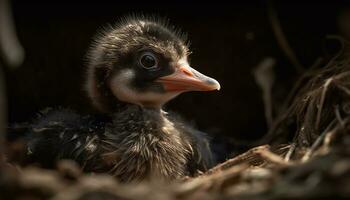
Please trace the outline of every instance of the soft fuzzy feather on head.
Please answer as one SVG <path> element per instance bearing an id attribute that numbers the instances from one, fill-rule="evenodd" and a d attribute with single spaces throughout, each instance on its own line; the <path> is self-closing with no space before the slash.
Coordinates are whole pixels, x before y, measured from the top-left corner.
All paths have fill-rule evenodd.
<path id="1" fill-rule="evenodd" d="M 172 59 L 179 59 L 182 57 L 187 57 L 189 53 L 188 48 L 187 37 L 181 30 L 170 25 L 169 21 L 163 18 L 153 16 L 135 15 L 131 15 L 121 19 L 116 25 L 106 27 L 98 33 L 96 38 L 95 38 L 87 55 L 88 66 L 87 73 L 87 79 L 85 87 L 92 102 L 99 110 L 106 111 L 114 110 L 118 101 L 112 93 L 107 83 L 109 81 L 111 74 L 115 68 L 121 67 L 121 62 L 128 62 L 126 61 L 122 61 L 123 57 L 132 51 L 137 50 L 143 46 L 152 48 L 153 50 L 161 52 L 167 56 L 172 57 L 176 56 L 177 57 Z M 122 104 L 119 100 L 119 104 Z"/>

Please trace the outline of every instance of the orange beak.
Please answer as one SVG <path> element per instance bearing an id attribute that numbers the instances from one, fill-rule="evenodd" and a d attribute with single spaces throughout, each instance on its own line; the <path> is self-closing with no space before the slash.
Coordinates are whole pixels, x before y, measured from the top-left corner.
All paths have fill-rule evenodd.
<path id="1" fill-rule="evenodd" d="M 220 90 L 220 86 L 219 82 L 214 79 L 204 75 L 187 65 L 183 65 L 183 66 L 177 68 L 177 69 L 173 74 L 166 76 L 161 77 L 156 80 L 158 82 L 162 83 L 166 91 L 171 92 L 175 92 L 198 91 L 203 91 Z"/>

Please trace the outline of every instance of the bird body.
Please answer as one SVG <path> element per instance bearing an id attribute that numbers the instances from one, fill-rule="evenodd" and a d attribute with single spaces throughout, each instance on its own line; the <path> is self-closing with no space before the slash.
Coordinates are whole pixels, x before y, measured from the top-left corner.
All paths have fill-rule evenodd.
<path id="1" fill-rule="evenodd" d="M 155 110 L 144 109 L 137 106 L 131 106 L 124 110 L 110 117 L 102 116 L 82 116 L 70 110 L 64 109 L 52 110 L 42 115 L 32 126 L 32 138 L 28 144 L 28 155 L 34 163 L 38 161 L 46 167 L 54 167 L 56 161 L 63 159 L 71 159 L 77 161 L 82 167 L 84 171 L 91 172 L 108 172 L 117 177 L 120 181 L 127 182 L 147 179 L 154 177 L 169 179 L 176 179 L 185 176 L 193 176 L 199 171 L 206 171 L 212 164 L 211 155 L 208 142 L 205 139 L 205 135 L 179 120 L 164 112 L 160 113 Z"/>
<path id="2" fill-rule="evenodd" d="M 183 40 L 174 32 L 161 23 L 142 18 L 130 18 L 104 33 L 97 38 L 89 53 L 89 63 L 87 72 L 86 85 L 87 92 L 94 106 L 100 110 L 102 114 L 82 116 L 70 110 L 64 109 L 58 109 L 45 112 L 30 125 L 30 139 L 27 146 L 28 159 L 32 162 L 36 162 L 45 167 L 53 167 L 58 160 L 65 159 L 71 159 L 77 161 L 86 172 L 108 172 L 124 182 L 137 181 L 148 179 L 155 177 L 167 180 L 180 178 L 188 175 L 193 176 L 199 171 L 205 171 L 211 166 L 212 160 L 208 141 L 203 133 L 194 129 L 174 114 L 170 114 L 163 111 L 162 106 L 168 101 L 183 92 L 190 91 L 207 91 L 216 89 L 220 87 L 217 81 L 202 74 L 190 67 L 187 61 L 188 49 Z"/>

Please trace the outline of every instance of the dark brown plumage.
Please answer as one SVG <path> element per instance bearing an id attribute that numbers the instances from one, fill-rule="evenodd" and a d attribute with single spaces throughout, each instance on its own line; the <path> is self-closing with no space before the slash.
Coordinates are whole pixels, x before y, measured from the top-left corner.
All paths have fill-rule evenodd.
<path id="1" fill-rule="evenodd" d="M 218 82 L 198 72 L 189 66 L 187 61 L 188 49 L 181 37 L 163 24 L 146 18 L 128 18 L 102 34 L 95 42 L 90 51 L 86 87 L 93 104 L 104 113 L 100 115 L 81 116 L 72 111 L 65 109 L 55 109 L 42 113 L 42 116 L 33 122 L 30 128 L 30 139 L 28 143 L 28 157 L 31 162 L 37 162 L 46 167 L 53 167 L 56 161 L 62 159 L 71 159 L 77 161 L 86 172 L 108 172 L 124 182 L 144 180 L 153 177 L 169 180 L 179 178 L 188 175 L 194 175 L 199 171 L 206 171 L 212 165 L 212 158 L 208 142 L 203 133 L 194 129 L 173 114 L 168 114 L 161 109 L 166 102 L 183 92 L 190 91 L 203 91 L 219 89 Z"/>

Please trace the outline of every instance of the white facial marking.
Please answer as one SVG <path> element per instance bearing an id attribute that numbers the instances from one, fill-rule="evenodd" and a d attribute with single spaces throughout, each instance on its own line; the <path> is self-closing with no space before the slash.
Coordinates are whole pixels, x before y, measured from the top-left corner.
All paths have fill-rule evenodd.
<path id="1" fill-rule="evenodd" d="M 112 91 L 112 92 L 118 99 L 122 101 L 139 105 L 145 107 L 162 107 L 165 103 L 178 95 L 180 93 L 167 93 L 145 92 L 140 92 L 133 90 L 135 89 L 130 88 L 129 84 L 134 77 L 135 76 L 134 72 L 130 69 L 125 69 L 121 71 L 120 71 L 118 75 L 112 78 L 110 82 L 110 87 Z M 144 104 L 147 103 L 147 105 Z"/>

